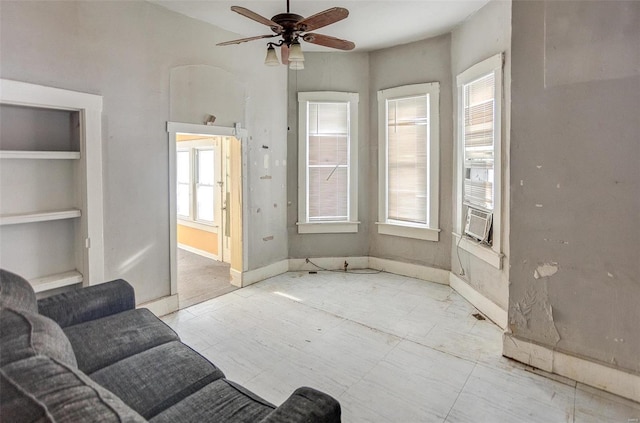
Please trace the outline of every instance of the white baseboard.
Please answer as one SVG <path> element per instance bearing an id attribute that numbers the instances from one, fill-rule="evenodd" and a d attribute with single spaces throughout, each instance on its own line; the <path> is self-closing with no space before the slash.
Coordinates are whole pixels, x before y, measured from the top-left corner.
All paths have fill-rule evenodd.
<path id="1" fill-rule="evenodd" d="M 395 274 L 447 285 L 449 284 L 449 275 L 450 271 L 426 266 L 373 257 L 369 257 L 369 262 L 368 267 L 372 269 L 379 270 Z"/>
<path id="2" fill-rule="evenodd" d="M 289 259 L 288 271 L 314 271 L 321 270 L 317 267 L 330 270 L 344 270 L 344 266 L 345 260 L 348 264 L 348 270 L 357 269 L 364 269 L 368 268 L 369 261 L 369 257 L 323 257 L 319 258 L 310 258 L 309 260 L 315 264 L 307 263 L 305 259 Z"/>
<path id="3" fill-rule="evenodd" d="M 640 375 L 633 374 L 609 367 L 603 364 L 581 358 L 548 348 L 529 341 L 520 339 L 506 332 L 503 337 L 503 355 L 540 369 L 569 378 L 576 381 L 620 396 L 640 403 Z"/>
<path id="4" fill-rule="evenodd" d="M 488 318 L 504 330 L 507 328 L 508 318 L 507 311 L 502 309 L 502 308 L 476 290 L 459 277 L 453 273 L 449 272 L 449 285 Z"/>
<path id="5" fill-rule="evenodd" d="M 241 287 L 245 287 L 266 279 L 285 273 L 289 270 L 289 260 L 285 259 L 257 269 L 241 272 L 231 269 L 231 273 L 232 279 L 231 283 L 235 286 Z"/>
<path id="6" fill-rule="evenodd" d="M 159 317 L 178 311 L 179 307 L 178 298 L 178 294 L 173 294 L 173 295 L 164 297 L 141 304 L 137 305 L 137 308 L 146 308 Z"/>
<path id="7" fill-rule="evenodd" d="M 220 261 L 219 256 L 190 246 L 183 244 L 178 243 L 178 248 L 179 248 L 192 253 L 205 257 L 218 261 Z"/>

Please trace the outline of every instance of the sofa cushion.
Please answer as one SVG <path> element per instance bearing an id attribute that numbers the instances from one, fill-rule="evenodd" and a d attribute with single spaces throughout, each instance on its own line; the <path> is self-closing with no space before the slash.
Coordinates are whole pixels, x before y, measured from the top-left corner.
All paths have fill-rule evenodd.
<path id="1" fill-rule="evenodd" d="M 38 309 L 36 297 L 34 290 L 28 281 L 20 276 L 0 268 L 0 307 L 6 307 L 18 310 L 24 310 L 37 313 Z"/>
<path id="2" fill-rule="evenodd" d="M 275 406 L 266 401 L 240 386 L 225 379 L 220 379 L 209 384 L 151 419 L 151 423 L 171 423 L 179 421 L 183 423 L 216 422 L 257 422 L 273 411 Z"/>
<path id="3" fill-rule="evenodd" d="M 22 310 L 15 310 L 7 308 L 0 308 L 0 346 L 0 366 L 37 355 L 44 355 L 49 356 L 73 367 L 77 366 L 76 359 L 70 342 L 60 327 L 49 318 Z"/>
<path id="4" fill-rule="evenodd" d="M 92 373 L 100 369 L 130 356 L 167 342 L 180 340 L 176 333 L 147 309 L 135 309 L 65 328 L 64 331 L 69 339 L 75 353 L 79 368 L 86 373 Z"/>
<path id="5" fill-rule="evenodd" d="M 94 382 L 78 370 L 45 356 L 36 356 L 9 364 L 0 369 L 0 421 L 16 423 L 23 422 L 91 422 L 124 422 L 131 423 L 144 422 L 144 419 L 128 407 L 118 398 Z"/>
<path id="6" fill-rule="evenodd" d="M 155 347 L 124 359 L 90 374 L 92 379 L 115 394 L 136 411 L 144 417 L 148 419 L 177 403 L 213 381 L 224 377 L 223 373 L 210 362 L 187 346 L 178 341 L 173 341 Z"/>

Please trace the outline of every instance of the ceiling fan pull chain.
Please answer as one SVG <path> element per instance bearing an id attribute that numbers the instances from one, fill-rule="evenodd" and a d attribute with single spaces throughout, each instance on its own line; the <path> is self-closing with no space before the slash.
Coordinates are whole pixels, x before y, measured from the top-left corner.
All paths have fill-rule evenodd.
<path id="1" fill-rule="evenodd" d="M 290 13 L 289 0 L 287 0 L 287 13 Z"/>

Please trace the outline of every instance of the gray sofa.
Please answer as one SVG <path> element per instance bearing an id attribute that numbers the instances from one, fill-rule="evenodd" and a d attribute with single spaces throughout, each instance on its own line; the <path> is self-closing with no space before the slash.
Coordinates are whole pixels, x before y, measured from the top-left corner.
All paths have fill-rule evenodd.
<path id="1" fill-rule="evenodd" d="M 29 283 L 18 275 L 0 269 L 0 422 L 239 422 L 340 422 L 340 404 L 328 395 L 307 387 L 299 388 L 278 408 L 226 378 L 222 371 L 202 356 L 181 342 L 177 334 L 147 309 L 136 309 L 133 289 L 125 280 L 117 280 L 37 300 Z"/>

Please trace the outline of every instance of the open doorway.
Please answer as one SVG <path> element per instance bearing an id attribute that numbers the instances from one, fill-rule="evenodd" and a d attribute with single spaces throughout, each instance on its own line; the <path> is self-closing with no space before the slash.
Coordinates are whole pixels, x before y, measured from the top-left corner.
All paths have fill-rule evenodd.
<path id="1" fill-rule="evenodd" d="M 233 282 L 232 275 L 242 270 L 242 175 L 241 140 L 229 132 L 232 128 L 189 125 L 188 131 L 170 132 L 172 155 L 171 177 L 172 181 L 171 200 L 171 217 L 172 294 L 177 293 L 179 309 L 184 308 L 230 292 L 238 288 Z"/>

